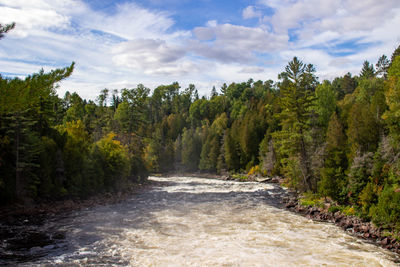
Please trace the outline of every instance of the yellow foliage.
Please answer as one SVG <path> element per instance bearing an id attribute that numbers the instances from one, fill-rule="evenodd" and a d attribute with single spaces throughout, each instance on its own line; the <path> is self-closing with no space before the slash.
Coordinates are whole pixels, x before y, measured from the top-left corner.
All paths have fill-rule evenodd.
<path id="1" fill-rule="evenodd" d="M 65 125 L 61 125 L 57 127 L 57 130 L 61 133 L 67 132 L 68 136 L 72 137 L 74 140 L 84 142 L 89 140 L 89 135 L 86 130 L 85 126 L 81 120 L 77 120 L 77 121 L 66 122 Z"/>
<path id="2" fill-rule="evenodd" d="M 347 216 L 355 215 L 355 210 L 352 206 L 348 206 L 344 208 L 342 212 L 347 215 L 349 215 Z"/>
<path id="3" fill-rule="evenodd" d="M 247 175 L 249 176 L 252 175 L 258 174 L 260 173 L 260 169 L 259 165 L 258 165 L 251 167 L 251 168 L 248 173 Z"/>

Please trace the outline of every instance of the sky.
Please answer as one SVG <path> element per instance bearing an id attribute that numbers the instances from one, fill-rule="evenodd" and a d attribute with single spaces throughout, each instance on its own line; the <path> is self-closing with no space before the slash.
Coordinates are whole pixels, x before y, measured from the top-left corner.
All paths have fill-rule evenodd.
<path id="1" fill-rule="evenodd" d="M 400 42 L 400 0 L 392 0 L 218 0 L 13 0 L 0 0 L 0 24 L 16 22 L 16 28 L 7 34 L 0 42 L 0 75 L 8 77 L 24 77 L 41 69 L 48 70 L 69 66 L 73 60 L 76 64 L 73 75 L 60 83 L 57 93 L 62 97 L 66 91 L 77 92 L 81 97 L 94 100 L 102 89 L 134 88 L 140 83 L 152 89 L 159 85 L 178 81 L 183 89 L 194 83 L 202 96 L 209 94 L 213 86 L 220 88 L 223 83 L 242 82 L 252 79 L 265 81 L 271 79 L 276 81 L 278 75 L 295 55 L 305 63 L 313 63 L 320 81 L 344 75 L 348 72 L 358 75 L 365 59 L 375 64 L 381 55 L 386 54 L 389 58 Z"/>

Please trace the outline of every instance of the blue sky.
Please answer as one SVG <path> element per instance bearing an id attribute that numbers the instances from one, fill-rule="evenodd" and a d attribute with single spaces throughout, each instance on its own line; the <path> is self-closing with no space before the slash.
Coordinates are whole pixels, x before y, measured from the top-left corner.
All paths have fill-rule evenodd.
<path id="1" fill-rule="evenodd" d="M 400 2 L 396 0 L 377 1 L 373 0 L 254 0 L 250 1 L 180 0 L 119 0 L 115 1 L 99 0 L 0 0 L 0 24 L 16 21 L 17 27 L 0 41 L 0 71 L 2 75 L 23 77 L 44 68 L 48 70 L 69 65 L 73 61 L 77 62 L 73 76 L 60 83 L 58 93 L 62 96 L 67 90 L 78 92 L 83 98 L 94 99 L 102 88 L 117 89 L 135 87 L 139 82 L 152 89 L 158 85 L 178 81 L 183 88 L 193 82 L 202 94 L 208 94 L 213 86 L 220 87 L 223 83 L 246 81 L 250 78 L 264 80 L 275 80 L 288 61 L 297 56 L 305 62 L 314 64 L 320 80 L 333 78 L 347 73 L 358 74 L 364 60 L 375 63 L 382 54 L 389 56 L 400 43 Z"/>

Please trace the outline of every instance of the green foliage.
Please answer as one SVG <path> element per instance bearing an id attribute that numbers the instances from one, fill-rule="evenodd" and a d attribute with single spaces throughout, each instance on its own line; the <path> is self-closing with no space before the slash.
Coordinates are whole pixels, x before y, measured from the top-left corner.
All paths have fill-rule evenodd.
<path id="1" fill-rule="evenodd" d="M 371 78 L 375 76 L 375 71 L 373 65 L 368 62 L 369 61 L 364 61 L 362 69 L 360 73 L 360 77 L 363 78 Z"/>
<path id="2" fill-rule="evenodd" d="M 364 188 L 367 184 L 370 178 L 373 165 L 373 154 L 370 152 L 363 154 L 358 154 L 354 159 L 350 168 L 348 178 L 349 180 L 347 188 L 349 199 L 351 203 L 356 204 L 358 200 L 358 197 Z"/>
<path id="3" fill-rule="evenodd" d="M 371 208 L 371 212 L 373 222 L 378 225 L 389 228 L 393 228 L 400 231 L 400 191 L 397 187 L 387 185 L 379 195 L 378 199 L 378 203 Z"/>
<path id="4" fill-rule="evenodd" d="M 14 23 L 4 25 L 4 27 L 1 23 L 0 26 L 0 39 L 4 37 L 4 34 L 13 29 L 13 27 L 14 29 L 16 24 L 13 22 Z"/>
<path id="5" fill-rule="evenodd" d="M 362 208 L 362 212 L 367 215 L 369 214 L 370 207 L 374 204 L 376 204 L 377 200 L 378 187 L 371 182 L 367 182 L 369 183 L 364 187 L 359 196 L 360 204 Z"/>
<path id="6" fill-rule="evenodd" d="M 126 147 L 123 146 L 119 140 L 115 140 L 115 134 L 111 132 L 106 136 L 101 139 L 95 143 L 92 149 L 92 157 L 98 162 L 101 167 L 100 173 L 103 174 L 103 183 L 106 189 L 116 188 L 117 185 L 127 179 L 130 172 L 129 158 L 128 153 Z"/>
<path id="7" fill-rule="evenodd" d="M 324 81 L 323 83 L 317 86 L 315 93 L 314 107 L 315 111 L 318 116 L 318 121 L 321 126 L 326 129 L 328 126 L 329 121 L 332 114 L 336 108 L 336 94 L 329 81 Z"/>
<path id="8" fill-rule="evenodd" d="M 29 76 L 23 80 L 18 78 L 8 79 L 4 79 L 0 77 L 0 137 L 4 140 L 2 143 L 4 163 L 0 165 L 0 176 L 4 177 L 1 183 L 3 185 L 2 202 L 13 201 L 17 200 L 24 201 L 29 198 L 38 196 L 38 188 L 41 184 L 40 167 L 40 158 L 42 153 L 46 146 L 42 144 L 43 141 L 42 136 L 46 136 L 52 132 L 50 126 L 57 120 L 57 116 L 54 107 L 58 103 L 58 99 L 55 95 L 55 88 L 57 82 L 71 75 L 75 64 L 73 62 L 70 67 L 59 69 L 46 73 L 42 70 L 39 73 Z"/>
<path id="9" fill-rule="evenodd" d="M 356 215 L 356 211 L 353 206 L 346 206 L 341 210 L 342 212 L 343 213 L 348 216 L 352 216 Z"/>
<path id="10" fill-rule="evenodd" d="M 324 165 L 321 171 L 321 179 L 318 184 L 320 193 L 324 196 L 328 196 L 337 201 L 343 201 L 342 190 L 345 185 L 345 170 L 347 169 L 346 146 L 346 138 L 344 135 L 343 127 L 336 113 L 333 113 L 330 119 L 327 131 Z"/>
<path id="11" fill-rule="evenodd" d="M 274 133 L 273 136 L 277 144 L 278 150 L 281 155 L 281 162 L 285 173 L 293 180 L 291 183 L 301 187 L 305 190 L 315 190 L 312 180 L 313 180 L 307 148 L 307 132 L 309 128 L 310 109 L 314 100 L 313 94 L 317 81 L 314 75 L 315 69 L 311 64 L 306 65 L 295 57 L 286 67 L 286 71 L 280 74 L 281 81 L 279 85 L 281 94 L 280 103 L 283 110 L 277 115 L 281 122 L 282 130 Z"/>
<path id="12" fill-rule="evenodd" d="M 352 94 L 357 87 L 357 83 L 356 78 L 352 77 L 350 73 L 348 73 L 342 77 L 338 78 L 336 78 L 332 81 L 332 85 L 333 89 L 337 92 L 338 96 L 338 100 L 344 99 L 343 98 L 347 95 Z"/>
<path id="13" fill-rule="evenodd" d="M 226 165 L 229 170 L 236 170 L 234 171 L 240 170 L 240 165 L 241 167 L 240 160 L 240 146 L 239 144 L 232 135 L 232 133 L 229 129 L 225 132 L 224 141 L 224 145 L 225 157 Z"/>
<path id="14" fill-rule="evenodd" d="M 400 142 L 400 56 L 397 56 L 392 63 L 389 69 L 388 74 L 388 79 L 387 84 L 388 90 L 385 92 L 386 102 L 388 106 L 388 110 L 383 114 L 383 118 L 389 129 L 391 135 L 394 139 L 394 140 L 398 145 Z"/>
<path id="15" fill-rule="evenodd" d="M 306 192 L 302 194 L 299 201 L 300 205 L 307 207 L 310 206 L 315 206 L 323 208 L 324 204 L 324 200 L 318 197 L 318 195 L 314 194 L 311 192 Z"/>
<path id="16" fill-rule="evenodd" d="M 391 57 L 390 66 L 392 65 L 395 60 L 400 54 L 400 44 L 393 52 Z"/>
<path id="17" fill-rule="evenodd" d="M 378 61 L 376 64 L 376 76 L 380 76 L 386 78 L 387 78 L 387 72 L 390 65 L 390 62 L 386 55 L 382 55 L 378 60 Z"/>
<path id="18" fill-rule="evenodd" d="M 199 130 L 191 129 L 193 128 L 187 129 L 186 128 L 183 130 L 182 139 L 182 148 L 181 153 L 182 163 L 185 169 L 193 171 L 193 170 L 197 170 L 199 163 L 200 159 L 201 147 L 202 147 L 199 132 Z"/>
<path id="19" fill-rule="evenodd" d="M 245 175 L 239 174 L 233 174 L 232 177 L 233 179 L 241 181 L 247 181 L 248 179 L 249 178 Z"/>
<path id="20" fill-rule="evenodd" d="M 64 125 L 58 127 L 60 134 L 67 136 L 63 151 L 63 160 L 65 163 L 65 174 L 66 178 L 65 185 L 67 192 L 72 195 L 77 196 L 87 194 L 91 188 L 86 186 L 85 172 L 82 170 L 86 170 L 86 167 L 89 162 L 90 143 L 89 136 L 81 120 L 78 121 L 68 122 Z"/>

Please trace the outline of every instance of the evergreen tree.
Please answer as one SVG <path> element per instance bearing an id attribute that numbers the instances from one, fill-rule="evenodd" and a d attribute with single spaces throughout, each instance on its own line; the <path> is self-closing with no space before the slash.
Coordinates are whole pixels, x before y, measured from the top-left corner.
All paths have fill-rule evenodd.
<path id="1" fill-rule="evenodd" d="M 397 144 L 400 144 L 400 56 L 397 56 L 391 65 L 388 71 L 388 82 L 387 84 L 388 88 L 385 93 L 386 101 L 389 109 L 384 113 L 383 117 L 390 131 L 391 136 L 393 137 Z"/>
<path id="2" fill-rule="evenodd" d="M 228 84 L 224 83 L 221 88 L 221 93 L 222 95 L 226 95 L 227 89 L 227 85 Z"/>
<path id="3" fill-rule="evenodd" d="M 29 197 L 36 195 L 37 186 L 41 179 L 37 175 L 39 163 L 39 156 L 41 151 L 40 138 L 43 134 L 48 134 L 52 132 L 51 127 L 55 120 L 55 111 L 53 107 L 55 96 L 55 84 L 59 81 L 66 78 L 71 75 L 75 64 L 73 62 L 70 67 L 59 69 L 46 73 L 42 70 L 39 73 L 29 76 L 23 80 L 18 78 L 8 79 L 0 79 L 0 138 L 8 141 L 1 146 L 8 146 L 13 149 L 3 148 L 8 152 L 4 157 L 16 163 L 10 168 L 5 169 L 0 165 L 0 176 L 7 177 L 8 181 L 4 182 L 10 187 L 7 188 L 9 199 L 25 200 Z"/>
<path id="4" fill-rule="evenodd" d="M 386 79 L 387 77 L 387 73 L 390 63 L 386 55 L 382 55 L 378 60 L 378 61 L 376 64 L 376 76 L 381 76 Z"/>
<path id="5" fill-rule="evenodd" d="M 336 95 L 329 81 L 324 81 L 322 84 L 318 85 L 315 92 L 315 96 L 314 107 L 315 111 L 318 116 L 318 122 L 325 130 L 328 125 L 330 118 L 336 107 Z"/>
<path id="6" fill-rule="evenodd" d="M 0 24 L 0 39 L 1 39 L 5 36 L 4 34 L 13 29 L 14 29 L 16 24 L 14 23 L 10 23 L 12 24 L 7 24 L 3 26 L 4 25 Z"/>
<path id="7" fill-rule="evenodd" d="M 182 153 L 181 157 L 182 159 L 182 163 L 184 166 L 186 170 L 190 170 L 193 171 L 198 169 L 198 165 L 200 160 L 201 146 L 201 140 L 198 131 L 197 131 L 193 129 L 188 129 L 184 128 L 183 130 L 182 139 Z"/>
<path id="8" fill-rule="evenodd" d="M 371 78 L 375 76 L 375 71 L 373 65 L 368 62 L 369 61 L 364 61 L 362 69 L 360 73 L 360 77 L 363 78 Z"/>
<path id="9" fill-rule="evenodd" d="M 389 67 L 392 65 L 396 58 L 397 57 L 400 55 L 400 44 L 394 51 L 392 54 L 390 62 L 390 66 Z"/>
<path id="10" fill-rule="evenodd" d="M 346 138 L 344 134 L 344 129 L 335 111 L 331 116 L 327 130 L 325 158 L 324 161 L 324 165 L 321 171 L 321 180 L 318 184 L 318 191 L 324 196 L 328 196 L 335 200 L 343 201 L 342 189 L 345 184 L 345 172 L 347 168 L 346 147 Z"/>
<path id="11" fill-rule="evenodd" d="M 229 170 L 240 170 L 240 148 L 238 142 L 236 142 L 232 135 L 231 131 L 228 128 L 225 132 L 224 139 L 224 144 L 225 158 L 226 164 Z"/>
<path id="12" fill-rule="evenodd" d="M 307 150 L 307 132 L 309 128 L 310 108 L 313 102 L 313 90 L 316 83 L 316 79 L 313 74 L 314 69 L 311 65 L 306 65 L 295 57 L 286 67 L 284 72 L 279 75 L 281 81 L 279 85 L 281 97 L 280 102 L 282 110 L 278 116 L 281 122 L 282 130 L 273 134 L 274 138 L 279 144 L 279 149 L 282 157 L 284 168 L 286 167 L 286 174 L 294 180 L 302 181 L 300 185 L 303 190 L 316 190 L 313 187 L 313 178 L 311 172 L 310 159 Z M 295 162 L 299 163 L 300 172 L 290 173 Z M 290 165 L 288 159 L 296 159 L 291 161 Z M 302 177 L 294 177 L 299 175 Z"/>
<path id="13" fill-rule="evenodd" d="M 214 85 L 211 91 L 211 98 L 215 98 L 214 97 L 218 96 L 218 94 Z"/>

